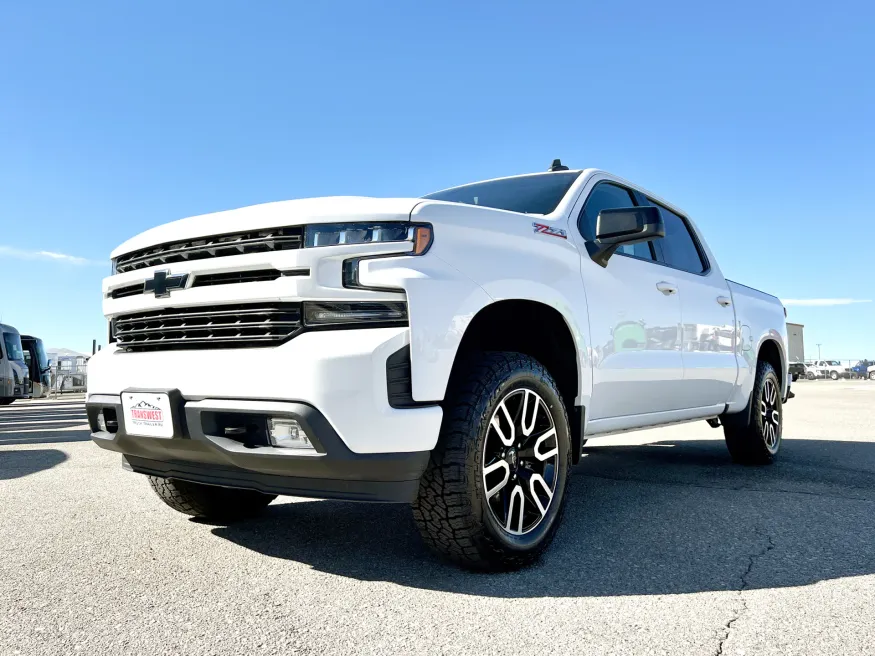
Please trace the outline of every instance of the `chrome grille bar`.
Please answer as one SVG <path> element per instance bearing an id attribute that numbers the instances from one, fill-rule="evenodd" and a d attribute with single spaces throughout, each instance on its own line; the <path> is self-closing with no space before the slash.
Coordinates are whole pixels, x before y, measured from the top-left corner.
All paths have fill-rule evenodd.
<path id="1" fill-rule="evenodd" d="M 224 234 L 162 244 L 124 254 L 116 258 L 116 272 L 121 273 L 144 268 L 172 263 L 251 253 L 296 249 L 301 247 L 303 239 L 303 226 L 275 228 L 257 231 Z"/>
<path id="2" fill-rule="evenodd" d="M 121 315 L 113 319 L 113 331 L 119 347 L 128 351 L 169 350 L 188 348 L 202 348 L 206 349 L 228 347 L 241 348 L 278 345 L 293 336 L 302 327 L 300 303 L 247 304 L 165 309 Z"/>

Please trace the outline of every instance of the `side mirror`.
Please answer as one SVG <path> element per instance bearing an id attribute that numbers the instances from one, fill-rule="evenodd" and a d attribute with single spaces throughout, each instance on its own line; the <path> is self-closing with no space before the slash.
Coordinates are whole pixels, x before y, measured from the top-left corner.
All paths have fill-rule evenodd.
<path id="1" fill-rule="evenodd" d="M 609 259 L 621 245 L 638 243 L 664 237 L 665 233 L 664 221 L 657 207 L 653 206 L 638 207 L 602 210 L 597 217 L 595 246 L 590 253 L 592 259 L 602 267 L 606 267 Z"/>

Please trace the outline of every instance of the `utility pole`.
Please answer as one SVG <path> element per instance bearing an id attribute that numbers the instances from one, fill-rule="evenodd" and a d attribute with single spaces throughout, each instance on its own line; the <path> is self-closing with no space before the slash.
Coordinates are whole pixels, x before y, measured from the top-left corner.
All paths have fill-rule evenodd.
<path id="1" fill-rule="evenodd" d="M 819 343 L 815 345 L 818 347 L 818 360 L 822 359 L 821 358 L 821 348 L 822 344 Z"/>

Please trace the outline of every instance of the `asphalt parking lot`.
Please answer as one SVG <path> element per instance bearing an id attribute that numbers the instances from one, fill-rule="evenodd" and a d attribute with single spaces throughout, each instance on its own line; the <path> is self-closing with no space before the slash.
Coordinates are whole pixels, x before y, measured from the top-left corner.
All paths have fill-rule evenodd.
<path id="1" fill-rule="evenodd" d="M 545 650 L 555 654 L 871 654 L 875 647 L 875 383 L 864 381 L 819 381 L 795 385 L 797 397 L 788 405 L 781 462 L 769 468 L 747 468 L 730 463 L 720 432 L 702 422 L 593 441 L 574 473 L 569 507 L 554 545 L 535 568 L 504 575 L 471 574 L 441 563 L 420 545 L 407 507 L 279 498 L 262 518 L 233 526 L 216 526 L 187 519 L 158 502 L 142 477 L 121 470 L 119 457 L 90 444 L 81 401 L 27 402 L 0 409 L 0 654 L 201 654 L 450 653 L 519 654 Z"/>

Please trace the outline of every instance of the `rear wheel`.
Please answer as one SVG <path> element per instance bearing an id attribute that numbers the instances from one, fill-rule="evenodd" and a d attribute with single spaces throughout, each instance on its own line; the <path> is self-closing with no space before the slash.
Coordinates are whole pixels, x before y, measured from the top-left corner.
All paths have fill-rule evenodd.
<path id="1" fill-rule="evenodd" d="M 723 416 L 725 441 L 734 461 L 744 464 L 770 464 L 777 455 L 781 445 L 782 437 L 783 413 L 780 382 L 774 369 L 768 362 L 760 361 L 757 366 L 756 378 L 748 408 L 740 413 Z"/>
<path id="2" fill-rule="evenodd" d="M 221 487 L 180 480 L 149 476 L 149 481 L 153 490 L 164 503 L 181 513 L 205 519 L 220 521 L 232 521 L 252 517 L 260 513 L 276 496 L 249 490 Z"/>
<path id="3" fill-rule="evenodd" d="M 422 537 L 431 548 L 458 564 L 474 569 L 501 570 L 517 569 L 534 561 L 551 542 L 561 519 L 570 467 L 571 447 L 568 418 L 556 384 L 544 367 L 533 358 L 517 353 L 481 353 L 465 372 L 451 384 L 439 440 L 420 483 L 419 494 L 413 505 L 413 514 Z"/>
<path id="4" fill-rule="evenodd" d="M 871 372 L 868 375 L 869 380 L 875 381 L 875 371 Z"/>

